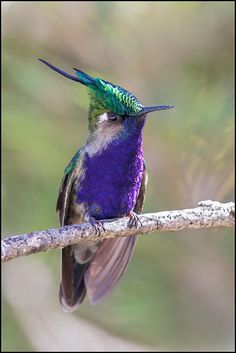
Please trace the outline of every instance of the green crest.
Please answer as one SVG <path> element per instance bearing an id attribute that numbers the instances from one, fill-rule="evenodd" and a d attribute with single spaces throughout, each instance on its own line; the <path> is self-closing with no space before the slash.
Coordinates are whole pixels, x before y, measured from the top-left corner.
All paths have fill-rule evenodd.
<path id="1" fill-rule="evenodd" d="M 49 63 L 44 60 L 38 59 L 55 71 L 71 80 L 78 82 L 88 87 L 90 98 L 89 121 L 89 127 L 91 131 L 96 128 L 98 116 L 104 113 L 109 111 L 121 116 L 135 116 L 152 112 L 159 110 L 163 110 L 173 108 L 174 106 L 165 105 L 155 106 L 143 106 L 137 99 L 133 94 L 121 87 L 99 78 L 94 78 L 90 76 L 82 71 L 75 68 L 76 76 L 71 75 Z"/>

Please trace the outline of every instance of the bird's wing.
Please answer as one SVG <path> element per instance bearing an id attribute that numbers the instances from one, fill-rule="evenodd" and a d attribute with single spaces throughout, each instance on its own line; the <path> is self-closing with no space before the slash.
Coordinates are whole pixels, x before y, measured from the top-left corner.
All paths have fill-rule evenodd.
<path id="1" fill-rule="evenodd" d="M 148 181 L 148 175 L 146 169 L 146 165 L 144 161 L 144 171 L 141 185 L 138 197 L 134 208 L 134 212 L 138 214 L 142 212 L 144 204 L 146 194 L 146 190 Z"/>
<path id="2" fill-rule="evenodd" d="M 112 239 L 106 239 L 102 242 L 97 251 L 88 268 L 85 273 L 85 282 L 89 299 L 92 304 L 96 304 L 102 302 L 111 292 L 117 283 L 127 267 L 133 251 L 136 239 L 136 235 L 127 237 Z M 147 173 L 144 163 L 144 172 L 142 181 L 134 212 L 138 213 L 142 212 L 144 202 L 146 186 L 147 186 Z"/>
<path id="3" fill-rule="evenodd" d="M 83 276 L 88 264 L 78 264 L 74 255 L 74 246 L 68 246 L 62 249 L 62 259 L 61 263 L 62 269 L 62 277 L 59 294 L 60 301 L 63 307 L 67 312 L 75 309 L 79 303 L 83 301 L 86 291 L 83 279 Z M 59 213 L 61 226 L 66 225 L 73 221 L 70 215 L 73 210 L 73 199 L 72 201 L 73 187 L 74 183 L 82 169 L 81 167 L 82 161 L 82 154 L 80 148 L 76 153 L 66 168 L 60 186 L 56 209 Z"/>
<path id="4" fill-rule="evenodd" d="M 64 175 L 62 179 L 59 191 L 57 202 L 56 209 L 59 213 L 59 215 L 61 226 L 68 224 L 68 219 L 69 201 L 73 184 L 79 172 L 81 159 L 81 149 L 79 149 L 71 160 L 70 162 L 65 169 Z"/>

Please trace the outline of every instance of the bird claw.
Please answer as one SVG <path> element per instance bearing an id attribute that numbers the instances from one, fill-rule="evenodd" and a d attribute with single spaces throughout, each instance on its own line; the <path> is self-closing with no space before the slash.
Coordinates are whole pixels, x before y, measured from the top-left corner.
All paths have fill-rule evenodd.
<path id="1" fill-rule="evenodd" d="M 138 228 L 138 224 L 140 224 L 141 228 L 143 225 L 141 221 L 139 216 L 135 212 L 131 212 L 127 215 L 131 218 L 130 219 L 128 223 L 128 227 L 130 228 L 135 227 L 136 229 Z"/>
<path id="2" fill-rule="evenodd" d="M 102 223 L 103 222 L 101 222 L 97 220 L 93 217 L 89 217 L 88 222 L 92 225 L 95 230 L 96 235 L 99 236 L 100 236 L 102 231 L 106 232 L 105 231 L 105 229 Z"/>

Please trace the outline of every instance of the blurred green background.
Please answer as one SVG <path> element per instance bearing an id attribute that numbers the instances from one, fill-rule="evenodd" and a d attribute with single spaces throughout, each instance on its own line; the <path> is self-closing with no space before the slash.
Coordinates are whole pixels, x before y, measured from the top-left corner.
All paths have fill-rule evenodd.
<path id="1" fill-rule="evenodd" d="M 145 212 L 194 207 L 201 200 L 234 201 L 234 105 L 234 2 L 20 2 L 2 2 L 3 94 L 2 146 L 3 168 L 2 200 L 3 210 L 2 236 L 59 226 L 58 217 L 55 212 L 57 193 L 64 168 L 78 147 L 85 143 L 87 134 L 87 113 L 89 101 L 85 87 L 61 77 L 37 61 L 38 56 L 69 72 L 74 67 L 122 86 L 134 93 L 144 105 L 161 104 L 176 105 L 176 110 L 152 115 L 147 122 L 144 134 L 144 147 L 149 176 Z M 57 349 L 66 350 L 68 342 L 75 341 L 74 350 L 79 350 L 83 338 L 80 330 L 75 330 L 76 325 L 82 320 L 126 341 L 132 341 L 135 345 L 164 350 L 204 349 L 223 350 L 232 349 L 234 338 L 234 282 L 233 277 L 234 253 L 233 229 L 218 228 L 198 231 L 154 234 L 139 239 L 129 268 L 111 297 L 99 306 L 90 306 L 87 300 L 78 312 L 65 315 L 59 306 L 57 295 L 60 277 L 60 251 L 52 251 L 14 260 L 3 265 L 2 334 L 2 350 L 7 351 L 40 351 L 43 347 L 49 350 Z M 105 349 L 88 328 L 88 343 L 94 341 L 94 350 Z M 53 326 L 60 323 L 61 331 Z"/>

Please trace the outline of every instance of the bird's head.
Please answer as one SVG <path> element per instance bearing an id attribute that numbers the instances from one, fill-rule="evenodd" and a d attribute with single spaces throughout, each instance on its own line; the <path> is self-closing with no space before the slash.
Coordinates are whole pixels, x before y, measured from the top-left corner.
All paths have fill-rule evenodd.
<path id="1" fill-rule="evenodd" d="M 75 68 L 74 69 L 76 76 L 69 74 L 45 61 L 41 59 L 38 59 L 42 62 L 58 73 L 72 80 L 80 83 L 88 87 L 90 98 L 89 121 L 89 127 L 90 133 L 96 132 L 98 130 L 109 133 L 109 131 L 117 131 L 118 132 L 123 124 L 128 121 L 127 126 L 132 126 L 132 121 L 142 120 L 147 114 L 155 111 L 173 108 L 174 106 L 165 105 L 147 106 L 142 105 L 134 95 L 125 89 L 119 86 L 99 78 L 93 78 L 87 74 Z"/>

